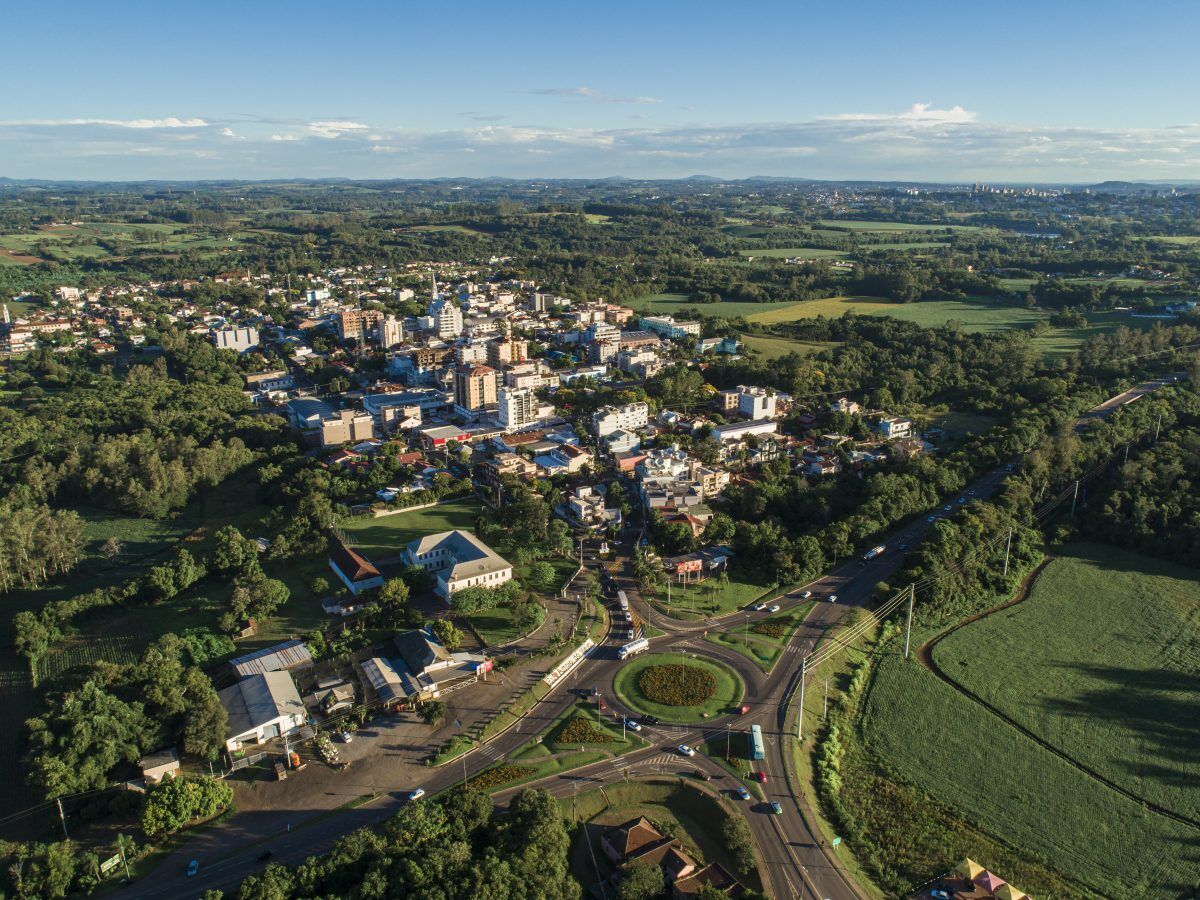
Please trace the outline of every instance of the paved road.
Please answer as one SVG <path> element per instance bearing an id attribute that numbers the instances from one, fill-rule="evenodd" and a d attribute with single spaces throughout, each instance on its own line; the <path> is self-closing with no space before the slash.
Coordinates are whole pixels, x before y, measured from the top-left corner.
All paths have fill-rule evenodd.
<path id="1" fill-rule="evenodd" d="M 704 629 L 732 628 L 770 613 L 740 611 L 706 622 L 684 622 L 644 611 L 665 634 L 652 640 L 653 649 L 701 653 L 729 664 L 746 682 L 751 711 L 748 715 L 716 719 L 694 727 L 678 726 L 647 730 L 645 736 L 654 741 L 653 748 L 557 776 L 543 783 L 559 797 L 571 793 L 573 785 L 623 777 L 618 769 L 640 767 L 670 755 L 673 746 L 708 735 L 724 736 L 726 725 L 746 731 L 752 723 L 762 726 L 766 743 L 767 800 L 780 802 L 784 813 L 776 816 L 752 808 L 747 814 L 764 862 L 764 886 L 774 898 L 854 900 L 863 896 L 844 876 L 818 837 L 812 832 L 788 784 L 784 734 L 788 727 L 791 695 L 801 656 L 810 653 L 820 638 L 836 630 L 851 609 L 869 604 L 876 584 L 890 579 L 903 563 L 901 544 L 914 549 L 938 518 L 954 514 L 961 505 L 955 499 L 906 524 L 881 541 L 888 551 L 864 565 L 856 560 L 774 601 L 785 608 L 805 602 L 800 595 L 810 590 L 818 602 L 769 676 L 736 651 L 703 640 Z M 260 843 L 245 847 L 219 859 L 202 859 L 199 875 L 189 879 L 184 875 L 190 853 L 186 844 L 144 879 L 117 892 L 115 896 L 156 900 L 197 897 L 209 888 L 232 889 L 263 864 L 257 858 L 269 848 L 272 861 L 295 865 L 311 855 L 325 852 L 339 837 L 359 827 L 375 825 L 395 813 L 405 802 L 406 789 L 384 794 L 364 807 L 330 813 L 297 830 L 264 834 Z M 542 731 L 575 701 L 574 689 L 599 685 L 618 713 L 622 712 L 611 686 L 619 665 L 615 639 L 603 646 L 514 728 L 466 757 L 468 776 L 489 767 Z M 1114 397 L 1080 417 L 1078 427 L 1174 381 L 1174 377 L 1147 382 Z M 1008 475 L 1005 467 L 979 478 L 960 496 L 963 501 L 990 497 Z M 457 762 L 432 771 L 423 785 L 431 795 L 460 781 L 464 770 Z M 733 781 L 716 763 L 699 755 L 678 765 L 685 770 L 700 768 Z M 615 583 L 633 593 L 628 565 L 616 574 Z"/>

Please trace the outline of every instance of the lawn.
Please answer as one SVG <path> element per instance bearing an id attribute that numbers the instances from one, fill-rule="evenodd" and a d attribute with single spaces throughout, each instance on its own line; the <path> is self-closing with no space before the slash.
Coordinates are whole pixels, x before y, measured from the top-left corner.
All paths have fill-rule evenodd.
<path id="1" fill-rule="evenodd" d="M 542 743 L 530 746 L 542 748 L 550 755 L 573 750 L 596 749 L 620 755 L 646 746 L 646 742 L 628 728 L 623 739 L 620 725 L 602 717 L 593 705 L 581 699 L 560 716 L 545 733 Z"/>
<path id="2" fill-rule="evenodd" d="M 932 675 L 915 660 L 892 653 L 881 658 L 865 706 L 861 725 L 867 751 L 882 768 L 941 801 L 947 820 L 940 830 L 936 821 L 922 819 L 922 828 L 937 832 L 952 828 L 949 817 L 958 815 L 1012 847 L 1023 857 L 1049 863 L 1070 880 L 1112 897 L 1175 898 L 1194 888 L 1200 877 L 1200 861 L 1194 854 L 1200 830 L 1147 811 L 1144 806 L 1108 788 L 1035 743 Z M 843 802 L 859 810 L 855 815 L 893 821 L 897 814 L 891 809 L 905 793 L 902 784 L 889 789 L 879 785 L 866 797 L 859 791 L 843 792 Z M 918 836 L 911 834 L 896 842 L 898 832 L 886 831 L 896 855 L 911 853 Z M 959 844 L 952 831 L 940 839 L 946 844 Z M 1027 890 L 1035 889 L 1012 874 L 1013 882 Z M 1061 635 L 1065 629 L 1059 623 L 1051 633 Z"/>
<path id="3" fill-rule="evenodd" d="M 474 497 L 468 497 L 424 509 L 406 511 L 382 517 L 364 516 L 347 521 L 341 528 L 356 549 L 374 562 L 397 556 L 409 542 L 425 535 L 451 530 L 474 531 L 476 517 L 483 514 L 483 507 Z"/>
<path id="4" fill-rule="evenodd" d="M 1067 547 L 1069 555 L 1053 560 L 1039 576 L 1026 602 L 966 626 L 937 644 L 934 660 L 950 677 L 1059 750 L 1142 799 L 1197 821 L 1200 816 L 1200 572 L 1103 546 L 1083 544 Z M 1030 640 L 1033 635 L 1055 635 L 1054 641 Z"/>
<path id="5" fill-rule="evenodd" d="M 477 611 L 460 617 L 476 631 L 486 648 L 500 647 L 518 640 L 538 626 L 523 628 L 517 626 L 508 607 L 496 607 L 491 609 Z M 538 606 L 542 610 L 538 625 L 545 620 L 545 607 Z"/>
<path id="6" fill-rule="evenodd" d="M 982 229 L 978 226 L 931 223 L 927 224 L 899 222 L 861 220 L 846 219 L 822 219 L 819 224 L 828 227 L 843 228 L 858 232 L 878 232 L 883 233 L 941 231 L 947 230 L 954 231 L 977 231 Z"/>
<path id="7" fill-rule="evenodd" d="M 681 309 L 694 309 L 708 316 L 730 318 L 743 316 L 751 319 L 766 310 L 779 309 L 789 309 L 799 304 L 785 303 L 780 304 L 726 301 L 714 303 L 696 303 L 683 294 L 659 294 L 630 303 L 631 307 L 645 315 L 678 315 Z"/>
<path id="8" fill-rule="evenodd" d="M 638 712 L 652 714 L 666 722 L 679 723 L 694 723 L 713 716 L 727 713 L 736 707 L 743 695 L 743 686 L 739 677 L 730 669 L 721 663 L 687 654 L 649 653 L 634 658 L 620 669 L 614 679 L 614 689 L 622 702 Z M 652 701 L 645 696 L 639 684 L 639 678 L 644 671 L 653 667 L 672 664 L 693 667 L 711 675 L 716 683 L 716 690 L 706 701 L 694 705 L 678 706 Z"/>
<path id="9" fill-rule="evenodd" d="M 731 627 L 727 630 L 713 631 L 706 635 L 706 640 L 733 649 L 757 664 L 766 672 L 770 672 L 782 654 L 792 636 L 802 623 L 814 605 L 812 600 L 796 608 L 776 613 L 750 623 L 746 621 L 739 627 Z"/>
<path id="10" fill-rule="evenodd" d="M 965 332 L 991 332 L 1026 326 L 1049 317 L 1048 311 L 1000 304 L 985 298 L 971 298 L 961 301 L 926 301 L 903 304 L 890 302 L 873 297 L 847 297 L 843 296 L 802 302 L 768 310 L 748 317 L 753 321 L 766 324 L 823 316 L 834 318 L 850 311 L 860 315 L 890 316 L 915 323 L 923 327 L 941 326 L 952 320 L 958 322 Z"/>
<path id="11" fill-rule="evenodd" d="M 841 346 L 841 342 L 821 342 L 799 341 L 780 337 L 744 334 L 738 336 L 747 350 L 756 351 L 768 360 L 775 359 L 794 353 L 807 356 Z"/>
<path id="12" fill-rule="evenodd" d="M 773 594 L 777 587 L 772 583 L 762 583 L 752 580 L 734 567 L 726 584 L 722 585 L 718 578 L 712 578 L 698 584 L 681 585 L 673 582 L 670 592 L 670 604 L 668 608 L 666 590 L 659 592 L 655 601 L 656 607 L 677 618 L 694 619 L 716 617 L 753 604 L 765 595 Z"/>

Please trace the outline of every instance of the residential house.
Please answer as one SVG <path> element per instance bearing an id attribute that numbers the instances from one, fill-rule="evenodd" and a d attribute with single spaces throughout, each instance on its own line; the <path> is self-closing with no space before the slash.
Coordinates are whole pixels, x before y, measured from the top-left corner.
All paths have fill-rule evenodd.
<path id="1" fill-rule="evenodd" d="M 366 558 L 350 548 L 338 542 L 331 552 L 328 561 L 332 570 L 355 597 L 365 592 L 382 586 L 383 578 L 378 569 Z"/>

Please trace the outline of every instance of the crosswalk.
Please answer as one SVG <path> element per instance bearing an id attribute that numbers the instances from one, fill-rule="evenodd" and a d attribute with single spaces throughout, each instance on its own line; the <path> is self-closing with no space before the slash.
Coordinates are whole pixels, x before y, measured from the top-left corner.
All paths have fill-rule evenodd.
<path id="1" fill-rule="evenodd" d="M 498 760 L 506 754 L 495 744 L 486 744 L 477 750 L 476 754 L 479 759 L 490 762 Z"/>

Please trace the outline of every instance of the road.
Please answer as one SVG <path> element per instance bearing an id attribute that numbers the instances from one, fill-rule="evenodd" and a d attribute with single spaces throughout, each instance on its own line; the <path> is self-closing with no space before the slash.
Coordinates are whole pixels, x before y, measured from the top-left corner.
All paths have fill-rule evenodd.
<path id="1" fill-rule="evenodd" d="M 789 784 L 786 734 L 799 662 L 822 637 L 836 630 L 852 609 L 870 604 L 877 583 L 890 580 L 912 548 L 916 547 L 939 518 L 954 514 L 966 501 L 990 497 L 1008 476 L 1007 466 L 978 478 L 959 496 L 909 522 L 878 542 L 888 549 L 870 562 L 851 561 L 817 580 L 774 600 L 784 608 L 805 603 L 800 594 L 810 590 L 818 602 L 768 675 L 740 653 L 702 639 L 706 629 L 735 627 L 770 614 L 743 610 L 697 623 L 663 617 L 643 606 L 646 617 L 665 634 L 652 640 L 652 650 L 701 653 L 730 665 L 745 681 L 750 714 L 714 719 L 698 725 L 649 728 L 643 733 L 653 747 L 537 782 L 559 796 L 569 795 L 574 785 L 625 777 L 621 769 L 635 770 L 671 754 L 675 746 L 707 736 L 725 736 L 727 726 L 744 731 L 753 723 L 762 726 L 766 743 L 767 802 L 778 801 L 784 812 L 775 816 L 757 807 L 746 811 L 763 863 L 764 887 L 772 897 L 826 900 L 856 900 L 862 896 L 840 869 L 829 848 L 813 833 Z M 355 809 L 335 810 L 297 829 L 262 835 L 262 840 L 215 859 L 202 859 L 198 875 L 188 879 L 184 873 L 194 848 L 182 847 L 142 880 L 118 890 L 114 896 L 154 900 L 197 897 L 211 887 L 229 891 L 264 864 L 258 857 L 269 849 L 272 861 L 296 866 L 309 856 L 327 851 L 338 838 L 355 829 L 379 824 L 404 805 L 409 785 Z M 524 746 L 532 736 L 542 732 L 576 701 L 575 688 L 597 686 L 618 713 L 624 713 L 611 686 L 621 662 L 615 657 L 618 641 L 610 639 L 512 729 L 469 753 L 464 766 L 469 777 Z M 1107 400 L 1078 418 L 1079 427 L 1175 381 L 1174 377 L 1147 382 Z M 423 786 L 430 795 L 459 783 L 465 770 L 458 761 L 431 771 Z M 699 754 L 686 762 L 679 756 L 679 771 L 706 770 L 732 784 L 732 777 L 715 762 Z M 616 584 L 634 595 L 630 569 L 627 559 L 624 570 L 616 575 Z"/>

